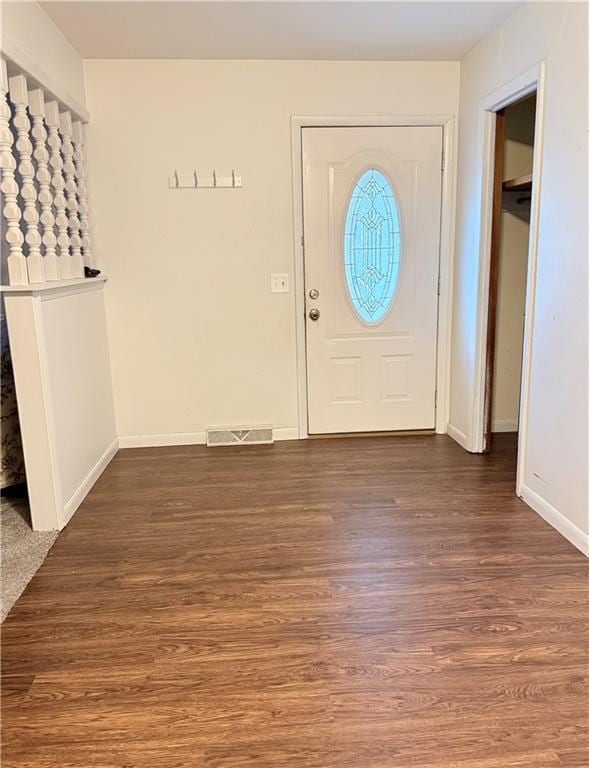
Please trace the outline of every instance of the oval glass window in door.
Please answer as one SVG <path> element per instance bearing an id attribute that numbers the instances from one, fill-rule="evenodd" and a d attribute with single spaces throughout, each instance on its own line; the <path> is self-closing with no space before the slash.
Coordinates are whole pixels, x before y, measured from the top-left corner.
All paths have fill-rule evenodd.
<path id="1" fill-rule="evenodd" d="M 399 211 L 390 182 L 382 172 L 375 168 L 369 168 L 361 174 L 354 187 L 348 204 L 345 221 L 343 252 L 346 286 L 351 303 L 360 320 L 368 324 L 377 324 L 383 320 L 392 306 L 398 281 L 401 255 L 401 236 Z"/>

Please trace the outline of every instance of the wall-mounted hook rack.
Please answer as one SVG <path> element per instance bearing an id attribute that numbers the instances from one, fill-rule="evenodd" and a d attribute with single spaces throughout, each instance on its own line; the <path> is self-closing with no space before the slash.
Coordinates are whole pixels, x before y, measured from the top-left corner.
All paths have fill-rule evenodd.
<path id="1" fill-rule="evenodd" d="M 175 169 L 172 174 L 168 179 L 169 188 L 174 189 L 227 188 L 237 189 L 242 188 L 242 177 L 236 173 L 233 168 L 230 173 L 220 173 L 214 168 L 211 175 L 198 173 L 196 169 L 189 172 L 181 172 Z"/>

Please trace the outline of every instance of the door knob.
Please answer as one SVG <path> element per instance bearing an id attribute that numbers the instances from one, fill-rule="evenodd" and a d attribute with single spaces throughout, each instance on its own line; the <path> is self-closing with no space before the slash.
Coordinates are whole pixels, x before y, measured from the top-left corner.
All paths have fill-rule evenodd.
<path id="1" fill-rule="evenodd" d="M 320 312 L 318 309 L 314 308 L 309 311 L 309 317 L 312 321 L 316 321 L 318 320 L 320 316 Z"/>

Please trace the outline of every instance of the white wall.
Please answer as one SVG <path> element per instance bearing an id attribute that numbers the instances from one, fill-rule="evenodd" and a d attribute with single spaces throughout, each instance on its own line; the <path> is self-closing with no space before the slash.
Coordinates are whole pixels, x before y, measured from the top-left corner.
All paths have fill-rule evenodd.
<path id="1" fill-rule="evenodd" d="M 532 362 L 527 448 L 525 459 L 524 498 L 580 546 L 587 546 L 588 519 L 587 512 L 587 194 L 586 182 L 587 164 L 587 7 L 583 4 L 550 4 L 534 3 L 525 5 L 467 55 L 462 64 L 461 80 L 459 157 L 451 387 L 451 424 L 471 441 L 472 427 L 476 313 L 480 224 L 481 179 L 478 170 L 481 155 L 480 100 L 537 63 L 546 60 L 546 76 L 543 167 L 539 232 L 536 308 L 533 327 Z"/>
<path id="2" fill-rule="evenodd" d="M 76 111 L 76 104 L 85 107 L 85 93 L 83 63 L 79 54 L 37 2 L 3 2 L 0 9 L 0 42 L 3 52 L 25 71 L 33 76 L 42 75 L 42 84 Z"/>
<path id="3" fill-rule="evenodd" d="M 291 115 L 450 114 L 458 112 L 459 63 L 388 63 L 247 61 L 85 61 L 88 102 L 93 118 L 88 131 L 89 180 L 96 250 L 110 279 L 106 294 L 118 433 L 126 444 L 198 440 L 208 426 L 271 424 L 296 436 L 298 426 L 294 294 L 271 294 L 270 272 L 289 272 L 293 284 L 293 215 L 291 149 Z M 168 190 L 167 177 L 174 168 L 212 172 L 212 168 L 239 171 L 245 184 L 242 190 Z"/>

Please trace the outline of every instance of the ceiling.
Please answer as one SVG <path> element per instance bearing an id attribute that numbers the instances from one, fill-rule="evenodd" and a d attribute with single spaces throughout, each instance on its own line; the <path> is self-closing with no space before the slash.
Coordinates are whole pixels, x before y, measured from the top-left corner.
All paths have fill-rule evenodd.
<path id="1" fill-rule="evenodd" d="M 372 2 L 368 0 L 356 2 L 333 1 L 217 2 L 137 2 L 43 1 L 42 6 L 84 58 L 227 59 L 396 60 L 458 60 L 490 31 L 498 26 L 523 3 L 519 2 Z"/>

